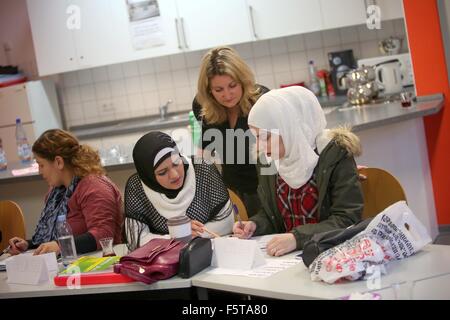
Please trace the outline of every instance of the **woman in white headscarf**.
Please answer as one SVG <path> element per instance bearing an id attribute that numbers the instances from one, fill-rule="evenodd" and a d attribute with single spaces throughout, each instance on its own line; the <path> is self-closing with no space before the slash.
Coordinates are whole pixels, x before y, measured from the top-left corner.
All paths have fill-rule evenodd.
<path id="1" fill-rule="evenodd" d="M 241 238 L 246 238 L 256 235 L 279 233 L 267 245 L 267 253 L 274 256 L 280 256 L 297 249 L 302 249 L 304 244 L 316 233 L 350 226 L 360 220 L 363 207 L 363 197 L 354 156 L 360 155 L 360 142 L 356 135 L 344 128 L 327 130 L 324 113 L 315 95 L 310 91 L 301 87 L 290 87 L 271 91 L 260 98 L 250 111 L 248 121 L 250 129 L 257 139 L 259 158 L 258 170 L 259 176 L 258 194 L 262 203 L 262 209 L 247 222 L 236 223 L 233 229 L 235 235 Z M 271 163 L 270 167 L 260 163 Z"/>

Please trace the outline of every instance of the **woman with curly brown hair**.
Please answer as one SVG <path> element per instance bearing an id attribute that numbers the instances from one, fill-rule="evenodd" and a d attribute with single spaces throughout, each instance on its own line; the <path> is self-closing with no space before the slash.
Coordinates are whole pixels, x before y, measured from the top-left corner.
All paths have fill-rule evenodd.
<path id="1" fill-rule="evenodd" d="M 121 229 L 123 221 L 122 199 L 119 190 L 110 179 L 106 177 L 97 152 L 87 145 L 83 145 L 71 134 L 58 128 L 44 132 L 33 145 L 32 150 L 39 167 L 39 172 L 49 185 L 50 189 L 46 197 L 44 207 L 34 234 L 31 240 L 26 240 L 16 237 L 10 239 L 10 254 L 14 255 L 36 247 L 35 254 L 41 254 L 51 252 L 60 253 L 60 248 L 57 241 L 56 224 L 57 217 L 61 215 L 67 216 L 67 220 L 73 231 L 76 249 L 78 254 L 94 251 L 100 249 L 99 240 L 106 237 L 113 237 L 115 243 L 121 243 Z"/>

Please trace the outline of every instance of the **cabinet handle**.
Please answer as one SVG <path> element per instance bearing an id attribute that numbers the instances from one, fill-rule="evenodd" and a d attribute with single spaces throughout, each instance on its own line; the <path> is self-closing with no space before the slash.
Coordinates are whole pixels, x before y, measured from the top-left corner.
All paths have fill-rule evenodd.
<path id="1" fill-rule="evenodd" d="M 189 48 L 186 38 L 186 34 L 184 24 L 184 20 L 181 16 L 180 20 L 181 22 L 182 32 L 185 48 L 187 49 Z"/>
<path id="2" fill-rule="evenodd" d="M 178 47 L 181 51 L 182 47 L 180 40 L 179 28 L 178 24 L 178 20 L 179 19 L 175 18 L 175 22 L 177 37 Z"/>
<path id="3" fill-rule="evenodd" d="M 253 34 L 256 40 L 257 38 L 258 40 L 258 36 L 256 32 L 255 24 L 254 20 L 253 7 L 251 6 L 249 6 L 249 11 L 251 22 L 253 33 Z"/>

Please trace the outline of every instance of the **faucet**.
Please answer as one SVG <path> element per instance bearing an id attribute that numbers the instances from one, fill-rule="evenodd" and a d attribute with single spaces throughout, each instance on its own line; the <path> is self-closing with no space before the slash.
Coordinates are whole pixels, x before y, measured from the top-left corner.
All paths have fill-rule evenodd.
<path id="1" fill-rule="evenodd" d="M 165 120 L 165 117 L 166 119 L 169 104 L 171 104 L 173 102 L 170 98 L 167 102 L 159 107 L 160 117 L 161 120 Z"/>

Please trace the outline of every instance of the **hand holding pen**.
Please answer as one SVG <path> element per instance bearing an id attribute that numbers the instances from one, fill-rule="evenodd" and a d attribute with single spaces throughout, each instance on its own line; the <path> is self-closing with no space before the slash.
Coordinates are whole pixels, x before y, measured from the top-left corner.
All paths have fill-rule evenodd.
<path id="1" fill-rule="evenodd" d="M 9 240 L 9 246 L 0 254 L 3 254 L 8 253 L 12 255 L 16 255 L 26 251 L 28 248 L 28 243 L 27 241 L 23 239 L 18 237 L 13 238 Z"/>
<path id="2" fill-rule="evenodd" d="M 256 229 L 256 224 L 252 221 L 242 221 L 241 217 L 240 216 L 236 211 L 234 207 L 235 206 L 232 206 L 234 214 L 238 221 L 234 224 L 233 229 L 234 236 L 235 236 L 242 239 L 247 239 L 251 237 L 255 231 Z"/>

